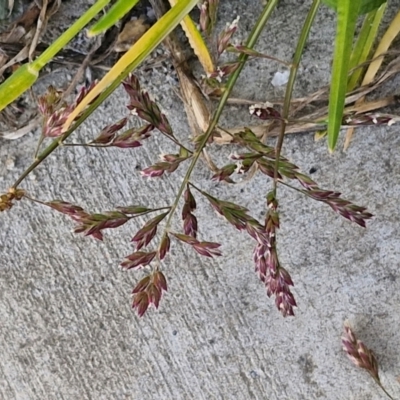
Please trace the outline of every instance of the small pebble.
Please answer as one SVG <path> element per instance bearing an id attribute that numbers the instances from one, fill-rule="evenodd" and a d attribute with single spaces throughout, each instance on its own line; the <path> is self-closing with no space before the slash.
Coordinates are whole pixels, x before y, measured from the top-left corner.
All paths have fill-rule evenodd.
<path id="1" fill-rule="evenodd" d="M 258 375 L 256 371 L 252 370 L 251 372 L 250 370 L 250 376 L 254 379 L 258 377 Z"/>
<path id="2" fill-rule="evenodd" d="M 7 170 L 11 171 L 12 170 L 14 169 L 15 165 L 15 160 L 12 158 L 8 158 L 5 163 Z"/>
<path id="3" fill-rule="evenodd" d="M 276 87 L 284 85 L 288 82 L 289 76 L 289 71 L 287 70 L 283 72 L 276 72 L 271 82 L 274 87 Z"/>

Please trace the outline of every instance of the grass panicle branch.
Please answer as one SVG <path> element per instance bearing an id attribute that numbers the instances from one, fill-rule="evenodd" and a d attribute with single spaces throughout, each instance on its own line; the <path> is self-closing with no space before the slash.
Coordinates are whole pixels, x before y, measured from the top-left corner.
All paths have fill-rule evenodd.
<path id="1" fill-rule="evenodd" d="M 272 190 L 267 196 L 267 212 L 263 234 L 257 236 L 257 244 L 254 250 L 253 255 L 255 265 L 255 269 L 258 274 L 260 279 L 265 285 L 268 297 L 275 296 L 275 304 L 284 317 L 289 316 L 294 316 L 294 308 L 297 304 L 289 286 L 294 286 L 290 274 L 281 265 L 279 261 L 276 246 L 276 236 L 279 225 L 278 202 Z"/>
<path id="2" fill-rule="evenodd" d="M 118 228 L 134 218 L 156 212 L 156 216 L 144 223 L 131 239 L 135 250 L 121 261 L 122 269 L 150 269 L 150 273 L 135 286 L 133 293 L 133 307 L 141 317 L 152 303 L 158 309 L 162 293 L 166 290 L 166 279 L 161 271 L 163 261 L 170 251 L 172 239 L 189 245 L 199 254 L 206 257 L 221 256 L 221 244 L 199 239 L 198 222 L 194 192 L 200 193 L 227 222 L 240 231 L 247 233 L 256 243 L 253 256 L 256 272 L 266 288 L 267 296 L 274 297 L 276 306 L 284 317 L 294 315 L 296 301 L 291 290 L 293 282 L 289 273 L 280 263 L 277 250 L 277 235 L 279 227 L 279 217 L 277 187 L 282 183 L 314 199 L 325 203 L 342 216 L 362 226 L 373 216 L 366 209 L 341 198 L 341 193 L 322 189 L 308 176 L 300 172 L 299 168 L 282 155 L 283 140 L 289 119 L 291 99 L 297 71 L 308 35 L 319 5 L 320 0 L 314 0 L 302 30 L 292 63 L 286 65 L 290 66 L 290 74 L 282 110 L 269 103 L 255 104 L 250 107 L 250 113 L 262 120 L 280 124 L 281 128 L 275 148 L 263 143 L 251 129 L 245 128 L 231 136 L 232 142 L 241 147 L 243 151 L 231 155 L 229 163 L 220 168 L 212 167 L 214 181 L 232 183 L 234 175 L 252 174 L 256 169 L 273 180 L 273 189 L 268 193 L 266 202 L 267 214 L 263 223 L 252 217 L 247 208 L 229 201 L 219 199 L 197 187 L 191 180 L 192 173 L 205 149 L 220 132 L 218 122 L 238 78 L 249 57 L 260 57 L 281 61 L 260 53 L 253 49 L 256 42 L 279 0 L 270 0 L 264 8 L 245 44 L 231 45 L 231 40 L 238 27 L 238 17 L 217 37 L 217 59 L 226 51 L 238 54 L 237 60 L 221 65 L 208 75 L 207 79 L 220 83 L 226 78 L 224 86 L 219 85 L 222 94 L 218 105 L 211 119 L 207 118 L 207 124 L 194 132 L 193 150 L 187 148 L 178 141 L 166 116 L 158 105 L 141 86 L 137 77 L 126 70 L 114 81 L 102 91 L 95 85 L 82 89 L 77 98 L 69 104 L 64 101 L 62 92 L 52 87 L 40 98 L 38 107 L 43 119 L 43 136 L 56 139 L 44 150 L 7 193 L 0 197 L 0 211 L 10 209 L 16 200 L 27 199 L 42 204 L 68 216 L 76 223 L 74 231 L 103 241 L 103 230 Z M 133 205 L 99 213 L 89 213 L 79 206 L 60 200 L 45 202 L 31 198 L 21 189 L 16 189 L 22 180 L 61 144 L 73 146 L 80 145 L 105 148 L 114 147 L 125 149 L 141 147 L 144 139 L 149 138 L 156 129 L 180 148 L 174 153 L 160 155 L 161 160 L 140 171 L 142 176 L 150 178 L 162 177 L 167 173 L 172 173 L 188 161 L 186 172 L 172 205 L 155 209 L 140 205 Z M 84 144 L 67 144 L 66 139 L 117 86 L 120 82 L 129 97 L 128 105 L 129 115 L 104 127 L 94 139 Z M 346 124 L 390 124 L 397 120 L 389 115 L 373 113 L 352 114 L 346 113 Z M 201 26 L 204 31 L 210 32 L 215 23 L 215 14 L 218 0 L 203 2 L 201 9 Z M 171 232 L 172 221 L 182 200 L 184 205 L 181 210 L 182 232 Z M 138 116 L 144 124 L 138 128 L 127 128 L 131 116 Z M 291 181 L 301 187 L 295 187 L 287 182 Z M 64 132 L 70 122 L 72 127 Z"/>
<path id="3" fill-rule="evenodd" d="M 274 179 L 277 178 L 277 183 L 281 183 L 304 194 L 313 199 L 324 203 L 328 205 L 336 212 L 345 218 L 363 227 L 367 226 L 365 222 L 374 216 L 364 207 L 356 205 L 349 201 L 341 198 L 341 193 L 334 191 L 321 189 L 315 181 L 308 176 L 300 172 L 300 168 L 281 155 L 277 164 L 277 150 L 262 143 L 250 129 L 238 133 L 233 136 L 233 143 L 239 143 L 253 152 L 245 153 L 235 153 L 230 156 L 231 160 L 235 161 L 235 164 L 230 163 L 222 167 L 213 175 L 212 179 L 219 181 L 233 182 L 231 177 L 234 173 L 239 174 L 246 174 L 254 164 L 264 174 Z M 296 181 L 305 189 L 299 189 L 285 182 L 284 178 Z"/>
<path id="4" fill-rule="evenodd" d="M 164 275 L 161 271 L 155 271 L 138 282 L 132 291 L 133 301 L 132 307 L 137 311 L 139 317 L 144 315 L 150 305 L 152 305 L 158 310 L 160 300 L 162 296 L 163 292 L 167 292 L 167 283 L 166 279 Z"/>
<path id="5" fill-rule="evenodd" d="M 368 348 L 362 341 L 357 338 L 352 329 L 348 321 L 345 321 L 344 328 L 344 332 L 342 336 L 342 343 L 343 349 L 347 354 L 352 363 L 358 367 L 366 370 L 378 385 L 390 399 L 394 400 L 393 399 L 383 386 L 380 380 L 379 373 L 379 368 L 377 359 L 373 351 Z"/>

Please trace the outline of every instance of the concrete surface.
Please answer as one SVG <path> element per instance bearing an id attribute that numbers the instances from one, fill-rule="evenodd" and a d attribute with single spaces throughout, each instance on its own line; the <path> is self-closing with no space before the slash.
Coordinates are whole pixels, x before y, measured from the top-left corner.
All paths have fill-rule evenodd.
<path id="1" fill-rule="evenodd" d="M 283 319 L 254 273 L 252 262 L 252 242 L 220 220 L 200 197 L 198 210 L 201 238 L 223 242 L 224 257 L 211 261 L 197 256 L 188 248 L 175 244 L 163 268 L 170 285 L 158 312 L 151 311 L 141 320 L 130 309 L 130 292 L 141 272 L 123 272 L 117 267 L 121 259 L 132 251 L 130 239 L 140 224 L 135 222 L 107 233 L 103 243 L 71 234 L 72 224 L 66 217 L 40 206 L 23 202 L 0 217 L 1 262 L 0 267 L 0 398 L 6 400 L 84 399 L 191 400 L 214 399 L 229 400 L 261 399 L 278 400 L 325 399 L 381 400 L 385 397 L 366 372 L 353 367 L 341 349 L 340 337 L 344 320 L 348 318 L 359 337 L 377 353 L 382 383 L 395 399 L 400 397 L 400 312 L 399 246 L 400 146 L 399 126 L 359 130 L 349 151 L 328 156 L 324 142 L 315 143 L 311 134 L 291 136 L 286 139 L 284 153 L 307 172 L 314 166 L 314 177 L 324 187 L 341 191 L 345 197 L 368 207 L 376 216 L 364 230 L 339 217 L 324 205 L 313 202 L 285 189 L 280 189 L 282 222 L 278 242 L 281 260 L 291 273 L 295 284 L 294 292 L 299 305 L 294 318 Z M 165 205 L 174 198 L 184 170 L 159 180 L 143 182 L 137 170 L 151 164 L 160 152 L 173 148 L 158 135 L 139 150 L 99 150 L 83 148 L 63 149 L 53 155 L 22 184 L 31 194 L 44 200 L 61 198 L 98 211 L 134 203 Z M 328 83 L 334 16 L 331 11 L 324 7 L 312 32 L 296 92 L 299 96 Z M 256 49 L 287 59 L 291 56 L 300 24 L 311 1 L 283 0 Z M 194 182 L 216 196 L 248 206 L 255 217 L 261 217 L 269 181 L 260 176 L 248 183 L 231 187 L 210 182 L 208 170 L 201 163 L 194 175 Z M 17 141 L 2 141 L 0 149 L 0 184 L 4 191 L 29 164 L 38 134 L 32 134 Z M 188 131 L 179 100 L 172 92 L 173 79 L 166 81 L 163 69 L 140 74 L 141 80 L 160 101 L 178 136 L 184 139 Z M 279 66 L 263 61 L 252 61 L 240 81 L 235 93 L 249 99 L 268 99 L 282 95 L 269 84 Z M 244 39 L 261 8 L 260 2 L 222 1 L 220 26 L 240 14 L 240 37 Z M 75 137 L 89 137 L 125 113 L 120 91 L 111 97 Z M 229 107 L 222 119 L 232 126 L 249 119 L 245 107 Z M 213 152 L 222 166 L 231 148 L 216 148 Z M 399 87 L 398 78 L 387 87 L 392 91 Z"/>

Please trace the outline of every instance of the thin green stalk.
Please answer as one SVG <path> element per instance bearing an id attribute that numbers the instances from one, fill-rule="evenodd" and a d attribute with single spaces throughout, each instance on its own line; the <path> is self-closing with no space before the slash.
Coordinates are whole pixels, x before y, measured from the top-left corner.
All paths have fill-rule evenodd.
<path id="1" fill-rule="evenodd" d="M 378 379 L 371 374 L 371 375 L 377 384 L 387 396 L 389 399 L 394 400 L 394 398 L 388 393 L 379 380 L 380 379 Z"/>
<path id="2" fill-rule="evenodd" d="M 236 82 L 248 58 L 247 54 L 241 54 L 238 58 L 239 67 L 231 76 L 227 83 L 226 89 L 220 99 L 217 109 L 214 114 L 209 126 L 201 141 L 197 150 L 194 154 L 193 158 L 189 166 L 182 183 L 179 189 L 175 200 L 171 208 L 164 230 L 163 237 L 160 242 L 161 243 L 167 234 L 180 199 L 189 181 L 194 168 L 196 165 L 200 156 L 215 128 L 224 109 L 225 105 Z M 272 13 L 279 1 L 280 0 L 271 0 L 265 7 L 262 13 L 249 36 L 245 47 L 253 48 Z"/>
<path id="3" fill-rule="evenodd" d="M 61 137 L 56 139 L 45 149 L 37 156 L 34 163 L 33 163 L 26 169 L 12 186 L 12 188 L 17 188 L 20 183 L 37 167 L 55 150 L 81 125 L 93 112 L 116 88 L 120 84 L 120 80 L 115 80 L 91 105 L 88 109 L 84 111 L 82 115 Z M 128 70 L 126 75 L 121 79 L 124 80 L 131 70 Z"/>
<path id="4" fill-rule="evenodd" d="M 37 156 L 39 152 L 41 145 L 45 137 L 44 136 L 42 132 L 39 138 L 34 154 L 34 157 L 32 158 L 37 159 Z"/>
<path id="5" fill-rule="evenodd" d="M 144 51 L 137 56 L 131 63 L 127 65 L 121 73 L 113 80 L 109 84 L 89 106 L 86 110 L 83 111 L 81 116 L 71 125 L 61 137 L 55 140 L 40 154 L 38 156 L 34 163 L 27 168 L 14 184 L 11 188 L 16 188 L 26 177 L 31 172 L 45 159 L 65 140 L 71 135 L 73 131 L 77 129 L 97 108 L 119 85 L 139 63 L 145 59 L 147 53 Z M 171 10 L 170 16 L 165 17 L 167 21 L 169 21 L 168 17 L 175 16 L 174 12 Z M 163 32 L 165 31 L 166 27 L 164 27 Z M 165 32 L 167 35 L 169 32 Z M 92 92 L 88 93 L 92 95 Z"/>
<path id="6" fill-rule="evenodd" d="M 82 115 L 61 137 L 56 139 L 36 157 L 35 161 L 26 169 L 12 186 L 15 190 L 21 182 L 36 168 L 55 150 L 57 149 L 59 145 L 71 135 L 91 114 L 115 89 L 120 83 L 119 81 L 115 81 L 100 95 Z"/>
<path id="7" fill-rule="evenodd" d="M 166 210 L 168 210 L 172 207 L 168 206 L 164 206 L 166 207 L 161 207 L 153 209 L 148 210 L 143 212 L 142 213 L 130 216 L 127 216 L 128 220 L 129 220 L 155 212 Z M 24 198 L 32 202 L 45 206 L 49 207 L 49 205 L 47 202 L 37 199 L 34 198 L 26 194 L 24 194 L 23 197 Z"/>
<path id="8" fill-rule="evenodd" d="M 172 137 L 168 135 L 163 132 L 161 132 L 166 138 L 170 140 L 183 150 L 191 154 L 193 154 L 193 151 L 190 150 L 183 145 L 174 137 Z"/>
<path id="9" fill-rule="evenodd" d="M 276 145 L 276 157 L 274 175 L 274 184 L 273 191 L 276 198 L 278 178 L 279 161 L 284 139 L 287 122 L 289 114 L 292 95 L 295 82 L 300 62 L 308 36 L 320 4 L 320 0 L 314 0 L 304 24 L 298 41 L 290 72 L 289 78 L 286 89 L 283 107 L 280 133 Z"/>
<path id="10" fill-rule="evenodd" d="M 291 189 L 309 197 L 312 198 L 312 196 L 304 190 L 298 188 L 282 180 L 279 180 L 279 183 Z"/>
<path id="11" fill-rule="evenodd" d="M 103 148 L 108 148 L 112 147 L 112 144 L 106 144 L 86 143 L 62 143 L 62 146 L 69 147 L 82 147 Z M 183 145 L 177 140 L 165 134 L 164 136 L 170 140 L 182 149 L 190 154 L 193 154 L 193 151 L 187 148 Z"/>

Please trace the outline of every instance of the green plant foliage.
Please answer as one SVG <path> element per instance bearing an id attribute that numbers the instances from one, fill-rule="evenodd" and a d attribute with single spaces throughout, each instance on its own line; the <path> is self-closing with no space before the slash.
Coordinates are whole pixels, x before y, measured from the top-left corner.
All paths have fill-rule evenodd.
<path id="1" fill-rule="evenodd" d="M 33 85 L 38 78 L 40 70 L 53 59 L 54 56 L 62 49 L 110 2 L 110 0 L 99 0 L 72 25 L 37 58 L 33 62 L 25 64 L 18 69 L 15 73 L 0 85 L 0 111 L 10 104 Z"/>
<path id="2" fill-rule="evenodd" d="M 197 0 L 182 0 L 173 7 L 155 24 L 125 53 L 102 79 L 88 94 L 78 105 L 68 118 L 64 126 L 64 131 L 68 130 L 71 124 L 96 97 L 103 94 L 108 87 L 115 85 L 114 88 L 128 76 L 129 72 L 136 68 L 168 35 L 196 5 Z M 91 108 L 92 113 L 95 108 Z"/>
<path id="3" fill-rule="evenodd" d="M 358 15 L 360 15 L 368 13 L 380 7 L 382 4 L 386 2 L 386 0 L 361 0 L 361 3 Z M 325 4 L 337 10 L 337 8 L 338 2 L 343 3 L 356 3 L 356 1 L 352 0 L 322 0 Z"/>
<path id="4" fill-rule="evenodd" d="M 123 269 L 137 269 L 146 266 L 151 272 L 133 288 L 133 307 L 141 317 L 151 304 L 158 308 L 163 293 L 167 290 L 166 278 L 161 271 L 163 260 L 169 252 L 172 238 L 190 246 L 199 254 L 208 257 L 220 256 L 220 243 L 201 241 L 197 238 L 198 226 L 194 193 L 205 197 L 213 209 L 235 228 L 248 233 L 250 239 L 255 241 L 254 257 L 255 269 L 266 288 L 268 297 L 274 296 L 276 306 L 283 316 L 293 316 L 296 302 L 290 288 L 293 284 L 290 274 L 278 261 L 276 234 L 280 226 L 280 212 L 277 186 L 283 185 L 327 205 L 343 217 L 364 228 L 372 216 L 365 207 L 358 206 L 342 198 L 339 192 L 324 189 L 281 154 L 286 128 L 290 123 L 291 98 L 297 73 L 308 37 L 322 0 L 313 0 L 299 37 L 291 65 L 282 112 L 269 103 L 252 105 L 249 112 L 262 120 L 274 120 L 281 125 L 276 147 L 267 146 L 249 127 L 230 135 L 233 144 L 242 147 L 242 153 L 231 154 L 229 163 L 219 169 L 211 160 L 212 180 L 235 184 L 234 174 L 251 174 L 257 171 L 273 179 L 273 189 L 267 193 L 266 215 L 264 221 L 258 221 L 250 215 L 245 207 L 213 196 L 197 187 L 192 181 L 192 174 L 201 156 L 208 160 L 205 148 L 213 140 L 215 131 L 224 131 L 218 122 L 237 80 L 249 57 L 261 55 L 253 49 L 265 26 L 280 0 L 268 1 L 243 46 L 233 46 L 230 41 L 237 28 L 237 18 L 218 36 L 216 49 L 219 55 L 231 48 L 238 50 L 239 55 L 235 62 L 217 67 L 215 78 L 229 77 L 213 116 L 207 119 L 208 128 L 196 129 L 192 145 L 181 144 L 165 114 L 145 90 L 141 89 L 139 79 L 130 73 L 183 21 L 199 0 L 169 0 L 173 7 L 167 11 L 160 11 L 160 18 L 111 68 L 101 80 L 81 89 L 74 101 L 64 100 L 62 91 L 52 87 L 37 100 L 42 124 L 42 134 L 34 161 L 0 199 L 0 212 L 10 210 L 16 201 L 24 199 L 49 207 L 70 217 L 76 224 L 74 232 L 102 240 L 104 230 L 118 228 L 137 216 L 165 210 L 145 223 L 131 240 L 136 249 L 121 262 Z M 151 138 L 156 129 L 178 148 L 172 153 L 162 155 L 160 160 L 140 171 L 142 176 L 156 179 L 186 167 L 186 172 L 173 202 L 160 208 L 134 204 L 109 211 L 91 213 L 78 206 L 62 200 L 44 201 L 33 198 L 18 185 L 57 148 L 62 146 L 113 147 L 124 149 L 140 149 L 143 141 Z M 337 3 L 337 24 L 328 117 L 324 114 L 315 124 L 328 125 L 329 150 L 334 150 L 343 121 L 348 125 L 394 124 L 399 117 L 383 114 L 344 112 L 345 97 L 348 90 L 349 69 L 367 59 L 379 25 L 383 9 L 366 18 L 357 43 L 353 48 L 356 24 L 362 8 L 371 3 L 363 0 L 342 0 Z M 33 62 L 22 65 L 0 88 L 0 107 L 8 105 L 21 90 L 30 87 L 39 75 L 40 69 L 108 4 L 111 0 L 97 0 L 95 8 L 91 8 L 41 55 Z M 71 134 L 111 93 L 121 83 L 129 98 L 127 116 L 104 127 L 95 138 L 85 143 L 64 143 Z M 136 4 L 139 0 L 119 0 L 95 29 L 95 34 L 110 26 Z M 183 199 L 184 203 L 181 214 L 183 233 L 171 232 L 172 222 Z M 385 50 L 389 47 L 385 36 L 394 37 L 398 32 L 400 12 L 383 38 Z M 129 118 L 138 118 L 142 123 L 140 127 L 126 129 Z M 43 152 L 39 153 L 42 138 L 55 138 Z M 188 79 L 189 75 L 180 66 L 175 69 Z M 185 106 L 193 108 L 199 104 L 186 101 Z M 195 34 L 187 23 L 185 33 Z M 352 340 L 348 340 L 348 347 L 351 351 Z M 159 239 L 160 224 L 164 226 Z M 7 98 L 7 91 L 14 93 Z"/>
<path id="5" fill-rule="evenodd" d="M 349 1 L 340 1 L 337 8 L 337 23 L 331 85 L 329 101 L 328 124 L 328 142 L 329 150 L 332 151 L 335 149 L 341 126 L 346 95 L 351 54 L 357 19 L 362 0 L 353 0 Z"/>
<path id="6" fill-rule="evenodd" d="M 367 61 L 376 38 L 378 30 L 386 8 L 386 2 L 382 6 L 366 15 L 356 43 L 354 45 L 349 68 L 352 69 Z M 349 77 L 349 81 L 347 90 L 350 91 L 356 87 L 363 75 L 364 68 L 357 68 Z"/>
<path id="7" fill-rule="evenodd" d="M 121 19 L 137 4 L 139 0 L 118 0 L 107 13 L 107 14 L 102 17 L 88 32 L 89 37 L 97 35 L 105 31 L 115 24 Z"/>

